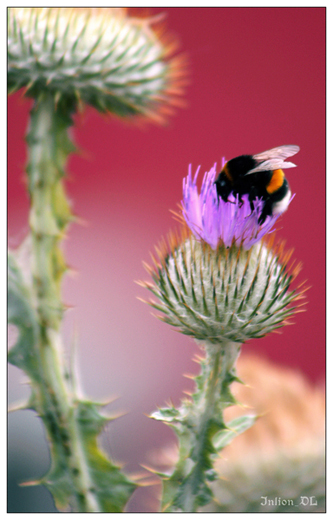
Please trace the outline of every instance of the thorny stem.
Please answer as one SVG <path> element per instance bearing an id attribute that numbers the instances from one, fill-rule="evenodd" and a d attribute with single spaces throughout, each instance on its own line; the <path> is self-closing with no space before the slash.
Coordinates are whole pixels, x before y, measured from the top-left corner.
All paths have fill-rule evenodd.
<path id="1" fill-rule="evenodd" d="M 83 512 L 99 512 L 99 506 L 93 493 L 89 475 L 89 471 L 82 447 L 76 415 L 75 396 L 71 395 L 66 380 L 66 373 L 63 360 L 63 347 L 59 332 L 64 308 L 60 298 L 60 283 L 62 275 L 66 268 L 59 245 L 68 223 L 72 218 L 62 185 L 63 167 L 71 147 L 67 134 L 70 121 L 58 111 L 52 95 L 44 94 L 36 102 L 32 112 L 31 124 L 27 139 L 29 147 L 29 161 L 27 169 L 31 202 L 30 223 L 32 246 L 31 256 L 35 305 L 40 328 L 40 342 L 35 348 L 36 367 L 34 380 L 35 406 L 45 425 L 52 449 L 58 455 L 57 459 L 66 460 L 67 470 L 71 477 L 74 494 L 71 505 L 74 511 Z"/>
<path id="2" fill-rule="evenodd" d="M 186 415 L 185 424 L 190 425 L 190 429 L 186 428 L 179 436 L 180 445 L 179 449 L 180 455 L 173 477 L 173 481 L 178 481 L 181 487 L 181 492 L 177 493 L 173 503 L 168 506 L 166 511 L 175 512 L 180 510 L 184 512 L 196 512 L 199 506 L 198 501 L 198 496 L 204 478 L 203 473 L 206 468 L 205 459 L 207 455 L 207 441 L 211 436 L 210 429 L 214 420 L 223 425 L 223 410 L 231 404 L 229 387 L 233 379 L 233 369 L 240 350 L 240 343 L 227 342 L 222 345 L 206 345 L 206 357 L 202 364 L 202 373 L 199 377 L 203 377 L 203 383 L 196 393 Z M 162 502 L 166 503 L 164 496 Z"/>
<path id="3" fill-rule="evenodd" d="M 221 399 L 221 388 L 226 382 L 226 378 L 230 371 L 238 355 L 239 349 L 239 344 L 228 344 L 218 348 L 211 346 L 207 350 L 207 366 L 210 370 L 209 374 L 207 373 L 206 387 L 202 399 L 202 414 L 199 419 L 198 424 L 198 428 L 197 443 L 193 451 L 193 459 L 200 461 L 205 447 L 208 426 L 210 421 L 217 414 L 217 404 Z M 192 472 L 191 476 L 187 481 L 183 491 L 184 512 L 195 512 L 196 485 L 198 477 L 195 473 L 201 470 L 198 464 L 196 470 Z"/>
<path id="4" fill-rule="evenodd" d="M 220 351 L 216 351 L 215 356 L 212 355 L 212 370 L 207 383 L 206 391 L 203 397 L 203 412 L 200 418 L 198 426 L 197 443 L 193 451 L 193 459 L 200 460 L 203 447 L 205 441 L 207 428 L 209 420 L 215 408 L 216 395 L 219 378 L 221 354 Z M 196 485 L 197 477 L 196 473 L 201 469 L 197 466 L 191 476 L 187 481 L 183 491 L 183 496 L 184 512 L 194 512 L 195 503 Z"/>

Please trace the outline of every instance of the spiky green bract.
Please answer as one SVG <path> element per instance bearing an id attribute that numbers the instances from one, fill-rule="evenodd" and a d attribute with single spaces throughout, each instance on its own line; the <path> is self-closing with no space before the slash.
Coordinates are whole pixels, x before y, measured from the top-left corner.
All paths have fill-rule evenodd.
<path id="1" fill-rule="evenodd" d="M 273 239 L 266 243 L 262 241 L 246 250 L 233 244 L 229 249 L 222 245 L 215 250 L 202 241 L 198 241 L 184 228 L 181 235 L 171 234 L 168 243 L 164 242 L 157 251 L 157 260 L 154 259 L 154 267 L 147 267 L 153 279 L 153 283 L 145 282 L 141 284 L 152 292 L 157 298 L 158 302 L 151 300 L 148 303 L 162 313 L 161 319 L 175 327 L 184 334 L 192 336 L 196 339 L 218 344 L 229 341 L 242 343 L 252 338 L 259 338 L 284 325 L 296 309 L 291 304 L 301 297 L 296 290 L 290 290 L 291 282 L 299 271 L 299 265 L 292 269 L 287 266 L 292 252 L 283 252 L 283 245 L 275 246 Z"/>
<path id="2" fill-rule="evenodd" d="M 52 95 L 41 94 L 32 111 L 30 128 L 27 138 L 29 151 L 28 156 L 28 187 L 31 200 L 30 221 L 30 234 L 17 250 L 10 252 L 8 264 L 8 319 L 18 330 L 18 340 L 9 353 L 9 361 L 28 375 L 32 393 L 25 408 L 35 410 L 44 424 L 51 454 L 51 469 L 38 483 L 43 484 L 50 490 L 59 509 L 70 509 L 77 512 L 121 512 L 136 486 L 121 472 L 120 468 L 111 463 L 98 447 L 98 435 L 110 419 L 101 414 L 99 403 L 82 399 L 77 396 L 71 374 L 65 362 L 60 330 L 64 309 L 60 292 L 61 279 L 67 268 L 59 245 L 72 216 L 63 185 L 64 167 L 68 154 L 73 148 L 67 132 L 71 122 L 62 105 L 56 105 Z"/>
<path id="3" fill-rule="evenodd" d="M 25 87 L 28 95 L 36 98 L 42 90 L 51 92 L 56 100 L 64 99 L 67 104 L 75 106 L 82 101 L 103 112 L 110 112 L 122 117 L 138 115 L 158 119 L 175 105 L 182 91 L 181 85 L 182 67 L 179 58 L 171 57 L 173 46 L 163 44 L 157 33 L 152 28 L 154 18 L 134 18 L 127 15 L 125 9 L 118 8 L 8 8 L 8 89 L 12 92 Z"/>
<path id="4" fill-rule="evenodd" d="M 175 469 L 171 475 L 161 475 L 163 481 L 162 512 L 194 512 L 212 500 L 212 493 L 209 483 L 214 480 L 217 476 L 213 468 L 213 463 L 220 449 L 230 441 L 232 437 L 242 432 L 253 424 L 255 418 L 250 416 L 239 418 L 237 424 L 225 425 L 223 417 L 223 410 L 236 402 L 230 392 L 230 384 L 237 380 L 235 372 L 235 364 L 240 348 L 239 343 L 225 342 L 220 346 L 205 343 L 206 358 L 201 359 L 201 373 L 195 378 L 196 384 L 196 389 L 190 399 L 183 400 L 179 409 L 172 407 L 161 409 L 151 416 L 155 419 L 162 420 L 173 428 L 179 439 L 179 458 Z M 223 440 L 222 434 L 226 435 Z"/>

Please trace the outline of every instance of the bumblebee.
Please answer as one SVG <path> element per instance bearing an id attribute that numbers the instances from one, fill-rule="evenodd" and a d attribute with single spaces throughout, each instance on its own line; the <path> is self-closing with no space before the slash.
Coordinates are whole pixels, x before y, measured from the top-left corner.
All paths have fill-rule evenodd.
<path id="1" fill-rule="evenodd" d="M 258 224 L 263 224 L 267 217 L 283 212 L 287 209 L 291 195 L 289 185 L 282 169 L 294 167 L 297 166 L 290 162 L 284 162 L 285 159 L 296 154 L 301 149 L 296 145 L 287 145 L 275 148 L 256 155 L 243 155 L 232 159 L 226 163 L 215 181 L 216 188 L 218 196 L 225 202 L 233 202 L 228 199 L 231 194 L 238 197 L 238 201 L 241 207 L 244 202 L 242 198 L 244 194 L 248 195 L 251 211 L 255 211 L 253 201 L 257 198 L 264 200 L 264 205 L 261 213 L 258 219 Z"/>

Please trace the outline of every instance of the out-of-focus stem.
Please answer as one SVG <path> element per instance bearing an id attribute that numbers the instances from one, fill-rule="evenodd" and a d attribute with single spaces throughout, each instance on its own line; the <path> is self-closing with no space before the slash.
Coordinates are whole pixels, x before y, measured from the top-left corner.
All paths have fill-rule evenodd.
<path id="1" fill-rule="evenodd" d="M 30 221 L 32 247 L 31 251 L 33 296 L 40 329 L 39 342 L 35 347 L 34 392 L 34 406 L 44 422 L 50 442 L 50 446 L 55 455 L 52 459 L 65 465 L 70 476 L 72 493 L 71 506 L 74 511 L 83 512 L 99 512 L 99 508 L 89 476 L 89 467 L 82 447 L 76 414 L 75 397 L 71 393 L 67 384 L 60 330 L 64 307 L 60 295 L 60 282 L 66 267 L 59 245 L 71 216 L 62 183 L 64 172 L 63 167 L 71 147 L 67 134 L 70 119 L 62 115 L 55 105 L 52 95 L 44 94 L 36 102 L 31 115 L 31 122 L 27 140 L 29 148 L 29 157 L 27 170 L 31 202 Z"/>

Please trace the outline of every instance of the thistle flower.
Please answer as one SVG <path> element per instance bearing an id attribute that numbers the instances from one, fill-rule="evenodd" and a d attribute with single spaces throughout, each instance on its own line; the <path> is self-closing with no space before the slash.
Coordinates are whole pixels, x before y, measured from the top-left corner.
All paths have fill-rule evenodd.
<path id="1" fill-rule="evenodd" d="M 210 171 L 204 174 L 200 193 L 198 193 L 197 182 L 200 166 L 196 172 L 193 179 L 190 164 L 188 177 L 183 180 L 183 193 L 182 212 L 186 222 L 197 239 L 202 239 L 215 249 L 221 241 L 225 247 L 229 247 L 234 243 L 238 246 L 242 245 L 243 249 L 248 249 L 263 238 L 272 228 L 280 215 L 268 216 L 262 225 L 258 225 L 258 219 L 262 211 L 264 203 L 260 198 L 254 201 L 254 211 L 251 210 L 250 203 L 247 195 L 243 195 L 244 202 L 241 206 L 233 195 L 228 196 L 231 202 L 224 202 L 217 194 L 214 183 L 217 173 L 215 164 Z"/>
<path id="2" fill-rule="evenodd" d="M 199 341 L 206 355 L 200 359 L 201 373 L 195 378 L 196 388 L 190 399 L 183 400 L 179 410 L 172 405 L 155 412 L 152 417 L 172 426 L 179 438 L 179 459 L 172 474 L 161 474 L 163 480 L 162 509 L 166 512 L 194 512 L 211 501 L 213 496 L 210 483 L 215 480 L 214 462 L 226 439 L 235 437 L 250 427 L 255 422 L 255 416 L 244 416 L 228 423 L 224 422 L 224 410 L 235 402 L 230 390 L 231 383 L 238 380 L 235 366 L 240 350 L 240 344 L 252 338 L 258 338 L 283 326 L 296 309 L 295 302 L 304 296 L 289 287 L 300 269 L 300 265 L 290 264 L 291 251 L 285 252 L 283 244 L 276 245 L 272 234 L 268 240 L 263 236 L 273 227 L 277 217 L 268 217 L 262 225 L 258 223 L 263 201 L 254 201 L 254 210 L 252 214 L 249 201 L 244 196 L 244 204 L 240 208 L 237 199 L 226 203 L 217 199 L 216 190 L 213 184 L 216 176 L 215 165 L 204 177 L 200 195 L 196 187 L 198 170 L 192 182 L 191 169 L 183 184 L 184 198 L 181 206 L 183 227 L 179 233 L 173 232 L 157 247 L 152 267 L 145 265 L 153 281 L 140 283 L 157 297 L 158 301 L 150 300 L 149 304 L 162 313 L 159 317 L 183 333 Z"/>
<path id="3" fill-rule="evenodd" d="M 11 92 L 25 87 L 29 96 L 36 97 L 43 91 L 53 92 L 56 99 L 71 103 L 85 102 L 104 112 L 111 112 L 120 116 L 130 116 L 138 114 L 158 119 L 178 102 L 177 98 L 182 91 L 180 78 L 182 74 L 180 58 L 170 57 L 174 50 L 174 44 L 165 44 L 152 28 L 156 18 L 136 18 L 128 16 L 124 8 L 10 8 L 8 24 L 8 85 Z"/>
<path id="4" fill-rule="evenodd" d="M 284 244 L 274 245 L 273 234 L 269 240 L 262 240 L 275 223 L 278 216 L 267 217 L 265 224 L 259 225 L 258 220 L 263 204 L 261 200 L 254 201 L 253 213 L 246 195 L 242 206 L 217 199 L 214 183 L 216 175 L 216 164 L 204 177 L 199 195 L 196 186 L 199 168 L 192 181 L 191 168 L 183 183 L 182 217 L 186 224 L 179 233 L 173 232 L 156 250 L 158 256 L 153 258 L 153 267 L 145 265 L 153 279 L 153 283 L 146 282 L 142 283 L 158 298 L 159 302 L 149 301 L 151 305 L 163 313 L 162 319 L 183 333 L 214 344 L 226 341 L 243 342 L 251 338 L 261 337 L 285 324 L 296 308 L 290 305 L 302 296 L 294 290 L 289 291 L 291 283 L 300 270 L 300 264 L 289 265 L 292 251 L 284 251 Z"/>

